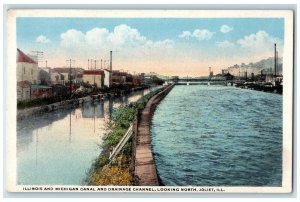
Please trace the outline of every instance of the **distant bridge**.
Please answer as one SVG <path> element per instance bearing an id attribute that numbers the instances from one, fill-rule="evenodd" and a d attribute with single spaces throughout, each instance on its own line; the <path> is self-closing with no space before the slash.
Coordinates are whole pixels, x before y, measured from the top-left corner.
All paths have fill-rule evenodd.
<path id="1" fill-rule="evenodd" d="M 180 80 L 174 84 L 177 85 L 227 85 L 232 82 L 229 81 L 222 80 L 220 81 L 206 81 L 208 80 L 204 81 L 193 81 L 183 80 Z"/>

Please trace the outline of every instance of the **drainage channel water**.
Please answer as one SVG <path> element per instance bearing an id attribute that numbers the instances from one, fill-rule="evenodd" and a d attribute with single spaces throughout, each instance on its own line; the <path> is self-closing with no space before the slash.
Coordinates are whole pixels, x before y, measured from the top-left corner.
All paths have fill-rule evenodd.
<path id="1" fill-rule="evenodd" d="M 156 110 L 153 119 L 151 132 L 154 155 L 157 168 L 162 184 L 167 185 L 229 186 L 281 186 L 282 178 L 282 95 L 232 87 L 194 85 L 196 86 L 175 86 L 173 89 L 159 105 Z"/>

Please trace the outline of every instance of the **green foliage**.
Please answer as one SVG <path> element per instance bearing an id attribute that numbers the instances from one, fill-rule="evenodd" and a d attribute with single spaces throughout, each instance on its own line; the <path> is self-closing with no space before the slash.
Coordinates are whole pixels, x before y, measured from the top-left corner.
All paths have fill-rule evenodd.
<path id="1" fill-rule="evenodd" d="M 100 155 L 102 156 L 99 156 L 99 158 L 97 158 L 94 165 L 96 169 L 97 167 L 97 169 L 101 168 L 109 162 L 109 160 L 108 156 L 104 155 Z"/>
<path id="2" fill-rule="evenodd" d="M 109 135 L 105 141 L 105 144 L 108 146 L 116 146 L 118 143 L 122 138 L 126 131 L 126 128 L 125 128 L 117 127 L 119 128 L 114 129 Z"/>
<path id="3" fill-rule="evenodd" d="M 126 155 L 131 155 L 132 151 L 132 142 L 127 142 L 123 148 L 123 154 Z"/>
<path id="4" fill-rule="evenodd" d="M 112 130 L 104 141 L 103 146 L 104 147 L 103 151 L 96 160 L 89 174 L 88 179 L 88 185 L 131 185 L 132 181 L 132 174 L 130 170 L 130 163 L 132 148 L 132 142 L 130 141 L 126 143 L 122 150 L 122 154 L 118 155 L 114 164 L 114 165 L 107 167 L 109 160 L 109 148 L 116 146 L 125 134 L 130 125 L 134 119 L 139 110 L 144 108 L 151 97 L 159 92 L 161 88 L 142 97 L 137 101 L 128 105 L 119 108 L 113 112 L 113 117 L 111 127 Z"/>

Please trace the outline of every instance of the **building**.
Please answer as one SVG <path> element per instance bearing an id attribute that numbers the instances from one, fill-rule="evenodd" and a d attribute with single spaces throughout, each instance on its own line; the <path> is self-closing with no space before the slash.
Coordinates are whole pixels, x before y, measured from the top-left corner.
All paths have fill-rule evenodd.
<path id="1" fill-rule="evenodd" d="M 38 79 L 38 64 L 35 60 L 24 53 L 19 49 L 17 49 L 17 82 L 23 81 L 27 81 L 32 84 L 39 84 L 40 82 Z"/>
<path id="2" fill-rule="evenodd" d="M 134 75 L 133 78 L 132 84 L 136 86 L 138 86 L 142 84 L 142 80 L 141 76 L 138 75 Z"/>
<path id="3" fill-rule="evenodd" d="M 83 82 L 91 85 L 95 85 L 97 89 L 98 88 L 103 88 L 104 86 L 104 80 L 105 74 L 103 70 L 85 70 L 82 75 L 82 80 Z"/>
<path id="4" fill-rule="evenodd" d="M 65 85 L 65 76 L 63 74 L 58 71 L 54 70 L 52 70 L 50 74 L 50 79 L 52 84 L 54 85 L 58 84 Z"/>
<path id="5" fill-rule="evenodd" d="M 126 78 L 128 75 L 128 73 L 119 71 L 120 70 L 113 70 L 112 73 L 112 83 L 115 84 L 125 84 L 126 82 Z"/>
<path id="6" fill-rule="evenodd" d="M 30 99 L 31 95 L 31 83 L 28 81 L 18 81 L 17 84 L 17 99 L 18 101 Z"/>
<path id="7" fill-rule="evenodd" d="M 70 80 L 70 72 L 71 74 L 71 79 L 73 84 L 74 84 L 82 82 L 82 75 L 84 71 L 84 69 L 80 68 L 59 67 L 51 69 L 50 74 L 52 84 L 59 84 L 66 85 Z"/>
<path id="8" fill-rule="evenodd" d="M 28 100 L 37 98 L 46 97 L 52 96 L 52 87 L 43 85 L 32 84 L 28 81 L 20 81 L 18 82 L 17 83 L 17 100 L 19 101 L 24 100 Z"/>
<path id="9" fill-rule="evenodd" d="M 104 71 L 104 86 L 108 88 L 111 87 L 111 71 L 107 69 L 102 70 Z"/>
<path id="10" fill-rule="evenodd" d="M 37 85 L 33 84 L 32 86 L 31 84 L 31 92 L 30 99 L 39 98 L 47 97 L 52 96 L 52 87 L 44 85 Z"/>
<path id="11" fill-rule="evenodd" d="M 38 79 L 40 82 L 40 84 L 45 85 L 50 85 L 51 83 L 50 71 L 47 69 L 42 68 L 38 68 Z"/>

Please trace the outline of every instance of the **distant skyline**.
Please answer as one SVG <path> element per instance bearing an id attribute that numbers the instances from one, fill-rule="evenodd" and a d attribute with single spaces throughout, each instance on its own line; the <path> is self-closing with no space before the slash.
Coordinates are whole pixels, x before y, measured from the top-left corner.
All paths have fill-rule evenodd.
<path id="1" fill-rule="evenodd" d="M 208 67 L 212 67 L 213 71 L 217 73 L 222 69 L 235 64 L 254 62 L 274 56 L 274 42 L 278 45 L 279 56 L 282 56 L 284 40 L 284 18 L 279 18 L 24 18 L 17 18 L 17 47 L 26 53 L 36 50 L 43 51 L 49 67 L 61 67 L 66 66 L 66 60 L 71 58 L 75 60 L 74 66 L 88 69 L 88 59 L 109 60 L 109 51 L 113 50 L 113 69 L 122 69 L 131 72 L 156 72 L 163 75 L 194 76 L 203 76 L 208 75 Z M 40 62 L 41 67 L 45 67 L 45 62 Z M 100 68 L 100 61 L 96 66 Z"/>

